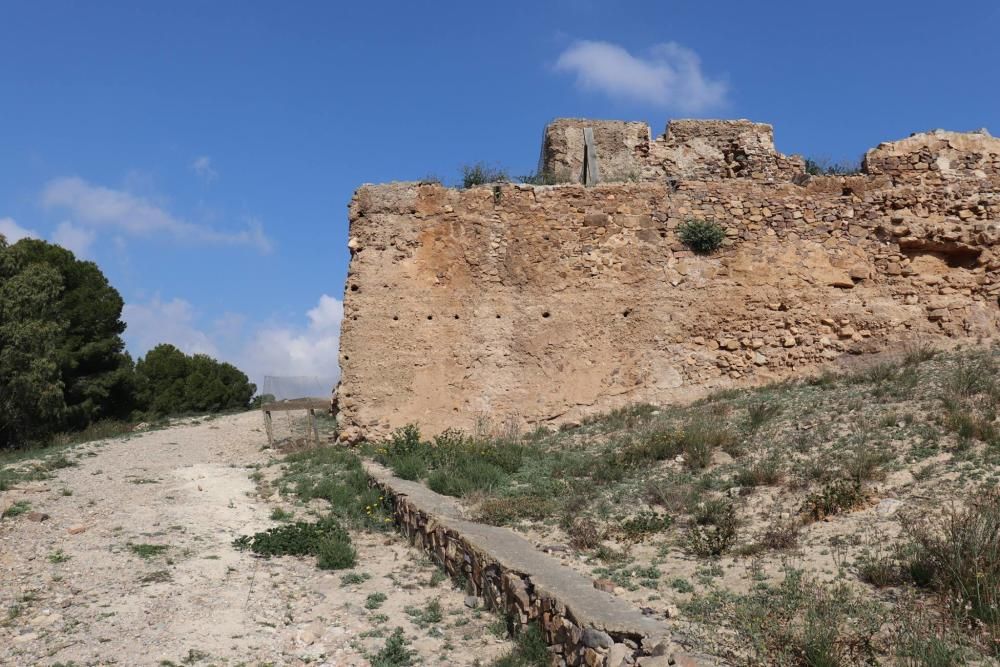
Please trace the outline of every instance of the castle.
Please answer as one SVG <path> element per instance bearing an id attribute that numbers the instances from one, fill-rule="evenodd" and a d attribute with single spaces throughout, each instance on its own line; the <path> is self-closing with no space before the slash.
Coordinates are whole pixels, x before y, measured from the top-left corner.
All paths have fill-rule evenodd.
<path id="1" fill-rule="evenodd" d="M 499 183 L 460 190 L 419 182 L 361 186 L 349 204 L 351 264 L 345 292 L 340 362 L 343 376 L 334 397 L 345 440 L 379 437 L 402 424 L 415 423 L 429 435 L 449 427 L 471 428 L 478 415 L 515 416 L 527 427 L 558 424 L 629 403 L 689 400 L 714 389 L 775 380 L 918 344 L 940 345 L 995 337 L 1000 323 L 1000 227 L 1000 141 L 984 133 L 929 132 L 882 144 L 867 152 L 858 175 L 808 175 L 802 159 L 775 151 L 771 126 L 747 121 L 672 120 L 663 136 L 653 139 L 646 123 L 559 119 L 545 130 L 538 185 Z M 709 255 L 696 254 L 680 241 L 676 229 L 687 220 L 712 221 L 726 229 L 722 248 Z"/>

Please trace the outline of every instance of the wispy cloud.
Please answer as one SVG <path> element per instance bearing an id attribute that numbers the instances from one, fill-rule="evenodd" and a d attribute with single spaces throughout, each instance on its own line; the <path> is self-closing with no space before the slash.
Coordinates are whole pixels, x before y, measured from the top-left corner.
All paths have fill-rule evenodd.
<path id="1" fill-rule="evenodd" d="M 33 230 L 25 228 L 17 224 L 13 218 L 8 217 L 0 218 L 0 236 L 3 236 L 9 245 L 15 243 L 23 238 L 32 238 L 36 239 L 41 237 Z"/>
<path id="2" fill-rule="evenodd" d="M 190 166 L 197 176 L 207 183 L 214 182 L 219 176 L 218 172 L 212 165 L 210 156 L 198 156 Z"/>
<path id="3" fill-rule="evenodd" d="M 83 258 L 91 258 L 90 250 L 93 243 L 96 238 L 96 231 L 78 226 L 68 221 L 64 221 L 57 226 L 52 236 L 52 242 L 65 248 L 71 251 L 77 256 Z"/>
<path id="4" fill-rule="evenodd" d="M 177 217 L 146 199 L 123 191 L 91 184 L 77 177 L 55 179 L 48 183 L 42 192 L 42 203 L 47 209 L 58 208 L 71 213 L 76 223 L 114 228 L 133 235 L 148 235 L 156 233 L 167 233 L 181 239 L 193 242 L 216 243 L 252 246 L 265 253 L 271 251 L 271 242 L 264 233 L 261 224 L 253 218 L 247 222 L 245 229 L 238 231 L 222 231 L 194 224 Z"/>
<path id="5" fill-rule="evenodd" d="M 728 85 L 723 80 L 709 78 L 703 73 L 700 58 L 694 51 L 674 42 L 663 43 L 652 47 L 645 57 L 635 56 L 619 45 L 607 42 L 582 40 L 574 43 L 560 54 L 555 66 L 557 71 L 575 74 L 577 84 L 580 88 L 604 93 L 610 97 L 626 99 L 686 113 L 696 113 L 725 104 Z"/>

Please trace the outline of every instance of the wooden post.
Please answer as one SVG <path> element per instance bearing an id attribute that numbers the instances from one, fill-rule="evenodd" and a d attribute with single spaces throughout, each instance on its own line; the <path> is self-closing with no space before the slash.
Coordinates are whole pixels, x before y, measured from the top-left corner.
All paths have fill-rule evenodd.
<path id="1" fill-rule="evenodd" d="M 308 418 L 310 430 L 310 434 L 313 442 L 317 445 L 319 444 L 319 439 L 317 426 L 315 416 L 315 408 L 308 408 Z"/>
<path id="2" fill-rule="evenodd" d="M 263 410 L 265 425 L 268 441 L 268 445 L 273 448 L 274 444 L 273 431 L 271 412 L 268 410 Z"/>

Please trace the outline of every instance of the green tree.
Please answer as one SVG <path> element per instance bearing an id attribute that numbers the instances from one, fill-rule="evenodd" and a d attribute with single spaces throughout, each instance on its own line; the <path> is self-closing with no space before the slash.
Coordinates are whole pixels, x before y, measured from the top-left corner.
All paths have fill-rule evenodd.
<path id="1" fill-rule="evenodd" d="M 136 365 L 136 379 L 140 403 L 150 412 L 159 416 L 191 412 L 214 412 L 248 407 L 256 389 L 245 374 L 231 364 L 218 361 L 204 354 L 187 355 L 173 345 L 160 344 L 149 351 Z"/>
<path id="2" fill-rule="evenodd" d="M 22 268 L 10 256 L 6 241 L 0 235 L 0 447 L 17 446 L 49 436 L 62 420 L 66 408 L 59 368 L 59 342 L 65 334 L 65 323 L 59 316 L 57 303 L 64 290 L 59 272 L 47 265 L 35 265 Z"/>
<path id="3" fill-rule="evenodd" d="M 58 274 L 63 289 L 53 295 L 49 317 L 59 324 L 55 357 L 63 387 L 65 405 L 59 427 L 65 429 L 80 429 L 101 418 L 127 418 L 134 408 L 133 363 L 125 351 L 121 335 L 126 328 L 121 316 L 123 300 L 94 262 L 78 260 L 69 250 L 39 240 L 24 239 L 6 249 L 10 263 L 19 272 L 27 271 L 33 267 L 47 267 Z"/>

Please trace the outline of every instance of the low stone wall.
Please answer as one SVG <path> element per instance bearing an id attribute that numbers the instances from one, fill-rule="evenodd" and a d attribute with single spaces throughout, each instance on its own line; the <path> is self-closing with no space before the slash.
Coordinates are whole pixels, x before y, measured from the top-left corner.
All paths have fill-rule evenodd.
<path id="1" fill-rule="evenodd" d="M 366 464 L 369 477 L 391 503 L 396 524 L 413 545 L 423 549 L 456 580 L 465 582 L 467 592 L 482 599 L 486 607 L 505 615 L 517 629 L 537 622 L 553 656 L 553 665 L 565 666 L 654 667 L 673 665 L 695 666 L 717 664 L 712 660 L 683 653 L 671 641 L 670 628 L 666 622 L 645 616 L 626 602 L 608 593 L 596 590 L 590 580 L 535 549 L 533 545 L 508 529 L 474 523 L 461 518 L 462 510 L 454 500 L 435 493 L 420 484 L 395 478 L 382 466 Z"/>

